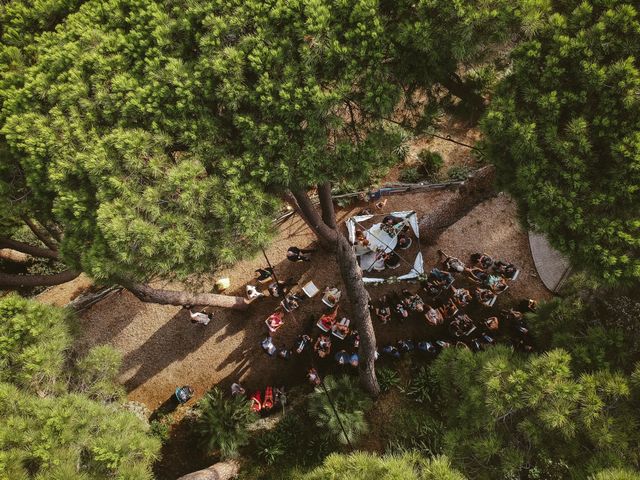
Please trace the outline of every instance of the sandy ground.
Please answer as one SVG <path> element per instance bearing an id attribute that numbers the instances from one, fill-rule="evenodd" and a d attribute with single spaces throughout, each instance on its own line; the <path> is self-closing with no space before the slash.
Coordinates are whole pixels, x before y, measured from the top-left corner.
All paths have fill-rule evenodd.
<path id="1" fill-rule="evenodd" d="M 304 368 L 293 360 L 288 362 L 265 355 L 259 345 L 267 332 L 264 320 L 278 304 L 278 300 L 271 298 L 260 299 L 244 312 L 216 309 L 214 320 L 206 327 L 191 324 L 187 313 L 176 307 L 142 303 L 127 291 L 113 295 L 85 312 L 81 319 L 81 335 L 76 346 L 82 352 L 95 345 L 110 343 L 124 354 L 124 364 L 120 379 L 127 389 L 130 399 L 145 403 L 150 409 L 154 409 L 171 396 L 176 386 L 188 384 L 196 388 L 196 399 L 217 383 L 226 388 L 230 383 L 239 380 L 250 389 L 261 388 L 268 384 L 293 384 L 303 380 Z M 500 302 L 527 297 L 542 299 L 550 296 L 537 277 L 528 246 L 526 233 L 517 222 L 515 204 L 507 195 L 500 195 L 478 206 L 462 219 L 442 233 L 436 245 L 423 247 L 426 268 L 434 266 L 438 262 L 437 248 L 465 260 L 475 251 L 482 251 L 517 264 L 523 270 L 521 276 L 501 298 Z M 295 278 L 301 286 L 311 279 L 321 288 L 331 284 L 340 287 L 338 271 L 333 258 L 318 250 L 312 261 L 293 264 L 284 258 L 288 246 L 311 247 L 315 239 L 300 218 L 294 217 L 281 226 L 280 234 L 266 252 L 280 279 Z M 310 330 L 324 307 L 318 296 L 306 301 L 301 308 L 285 316 L 285 324 L 274 336 L 275 345 L 291 347 L 298 334 Z M 385 211 L 412 208 L 422 215 L 448 197 L 449 191 L 390 196 Z M 232 286 L 229 293 L 240 293 L 252 278 L 254 269 L 266 263 L 260 254 L 219 273 L 218 277 L 229 276 Z M 428 336 L 428 329 L 424 323 L 408 321 L 400 330 L 396 324 L 375 326 L 379 345 L 402 338 Z M 374 300 L 385 291 L 404 288 L 400 285 L 369 287 Z M 357 209 L 339 212 L 339 220 L 343 221 Z M 407 256 L 411 261 L 417 249 L 412 247 Z"/>

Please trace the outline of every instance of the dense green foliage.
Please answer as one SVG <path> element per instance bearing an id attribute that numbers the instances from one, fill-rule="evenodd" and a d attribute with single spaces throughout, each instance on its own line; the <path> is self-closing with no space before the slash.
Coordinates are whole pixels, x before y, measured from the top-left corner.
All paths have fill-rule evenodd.
<path id="1" fill-rule="evenodd" d="M 307 474 L 301 476 L 299 480 L 368 480 L 372 479 L 381 480 L 465 480 L 464 476 L 452 468 L 446 457 L 437 457 L 430 459 L 426 459 L 416 454 L 407 454 L 396 456 L 377 456 L 364 452 L 358 452 L 347 455 L 333 454 L 327 457 L 323 465 Z"/>
<path id="2" fill-rule="evenodd" d="M 561 13 L 554 14 L 535 38 L 517 47 L 513 54 L 513 70 L 494 99 L 484 123 L 487 157 L 497 165 L 503 183 L 518 198 L 534 226 L 547 234 L 554 245 L 570 255 L 574 262 L 606 280 L 627 282 L 640 280 L 640 138 L 640 22 L 636 2 L 602 0 L 561 2 Z"/>
<path id="3" fill-rule="evenodd" d="M 535 314 L 530 314 L 528 320 L 538 346 L 544 349 L 562 348 L 571 353 L 573 368 L 577 371 L 591 371 L 603 368 L 629 372 L 640 359 L 640 303 L 637 295 L 633 298 L 618 290 L 612 291 L 585 280 L 583 276 L 576 276 L 565 290 L 564 296 L 541 304 Z"/>
<path id="4" fill-rule="evenodd" d="M 248 443 L 249 439 L 247 428 L 249 424 L 257 419 L 257 415 L 252 411 L 246 398 L 239 396 L 235 396 L 227 399 L 218 388 L 214 388 L 205 395 L 197 404 L 197 417 L 194 429 L 200 437 L 205 448 L 209 451 L 217 451 L 223 459 L 237 456 L 240 447 Z"/>
<path id="5" fill-rule="evenodd" d="M 437 412 L 442 415 L 444 426 L 443 451 L 455 465 L 471 477 L 479 479 L 510 478 L 583 478 L 602 469 L 611 467 L 638 466 L 638 445 L 637 396 L 632 394 L 628 379 L 619 374 L 602 371 L 575 376 L 570 369 L 570 356 L 560 349 L 524 358 L 503 347 L 495 347 L 485 352 L 474 354 L 464 349 L 449 349 L 442 352 L 431 368 L 439 398 Z"/>
<path id="6" fill-rule="evenodd" d="M 354 443 L 360 436 L 368 430 L 368 425 L 365 418 L 365 413 L 371 405 L 371 401 L 367 394 L 358 387 L 356 380 L 348 376 L 329 376 L 324 379 L 324 388 L 321 386 L 317 387 L 309 399 L 309 412 L 318 427 L 324 429 L 329 436 L 335 438 L 342 444 Z M 340 419 L 336 417 L 336 412 Z"/>
<path id="7" fill-rule="evenodd" d="M 129 412 L 119 403 L 110 401 L 120 398 L 121 390 L 114 381 L 119 366 L 119 357 L 108 347 L 97 347 L 74 366 L 67 355 L 71 340 L 66 314 L 63 310 L 31 302 L 13 294 L 0 300 L 0 343 L 0 419 L 0 477 L 14 479 L 108 479 L 112 478 L 151 479 L 150 465 L 157 457 L 160 443 L 149 436 L 147 423 Z M 73 374 L 64 373 L 71 367 Z M 106 371 L 100 371 L 103 364 Z"/>

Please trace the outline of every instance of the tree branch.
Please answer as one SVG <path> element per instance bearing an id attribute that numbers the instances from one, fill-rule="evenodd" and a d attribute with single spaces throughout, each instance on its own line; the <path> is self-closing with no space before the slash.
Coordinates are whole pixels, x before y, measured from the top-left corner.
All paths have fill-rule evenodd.
<path id="1" fill-rule="evenodd" d="M 0 248 L 8 248 L 37 257 L 41 257 L 55 259 L 59 259 L 59 252 L 46 248 L 42 248 L 8 238 L 0 238 Z"/>
<path id="2" fill-rule="evenodd" d="M 331 192 L 331 183 L 328 181 L 318 185 L 318 192 L 320 203 L 322 215 L 322 219 L 324 223 L 332 229 L 336 229 L 337 225 L 336 224 L 335 212 Z"/>
<path id="3" fill-rule="evenodd" d="M 56 251 L 58 250 L 58 244 L 50 238 L 49 239 L 48 235 L 43 232 L 32 220 L 25 216 L 23 220 L 25 223 L 39 240 L 46 246 L 51 250 Z"/>
<path id="4" fill-rule="evenodd" d="M 64 270 L 66 271 L 51 275 L 21 275 L 0 273 L 0 287 L 25 287 L 48 286 L 56 285 L 68 282 L 76 278 L 81 273 L 70 270 Z"/>
<path id="5" fill-rule="evenodd" d="M 186 291 L 180 291 L 157 289 L 145 284 L 141 284 L 122 280 L 119 282 L 139 299 L 144 302 L 178 306 L 191 305 L 202 305 L 243 310 L 248 308 L 249 303 L 245 298 L 233 296 L 208 293 L 193 293 Z"/>

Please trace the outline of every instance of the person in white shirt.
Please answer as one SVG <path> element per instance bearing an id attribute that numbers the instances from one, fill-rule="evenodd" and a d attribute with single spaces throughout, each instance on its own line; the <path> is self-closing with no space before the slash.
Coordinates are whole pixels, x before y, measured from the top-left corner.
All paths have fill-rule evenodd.
<path id="1" fill-rule="evenodd" d="M 195 312 L 195 313 L 190 309 L 189 308 L 189 312 L 191 319 L 192 323 L 197 323 L 206 326 L 211 321 L 213 317 L 213 313 L 207 313 L 203 311 L 201 312 Z"/>
<path id="2" fill-rule="evenodd" d="M 247 285 L 246 288 L 246 295 L 249 300 L 253 300 L 260 297 L 264 296 L 264 294 L 258 290 L 255 286 L 251 285 Z"/>

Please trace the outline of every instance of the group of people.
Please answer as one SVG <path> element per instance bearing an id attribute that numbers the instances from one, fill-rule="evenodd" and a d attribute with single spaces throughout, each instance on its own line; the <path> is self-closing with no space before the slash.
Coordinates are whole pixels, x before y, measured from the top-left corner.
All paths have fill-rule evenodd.
<path id="1" fill-rule="evenodd" d="M 390 215 L 385 216 L 380 224 L 380 231 L 397 240 L 394 248 L 392 250 L 389 245 L 383 244 L 382 246 L 372 247 L 371 242 L 367 237 L 367 233 L 362 230 L 355 230 L 354 252 L 360 256 L 375 250 L 375 258 L 369 269 L 380 271 L 387 269 L 394 269 L 399 267 L 401 263 L 401 257 L 397 252 L 400 250 L 405 250 L 411 247 L 413 241 L 409 235 L 410 228 L 408 220 Z M 372 235 L 376 236 L 372 233 L 368 233 Z"/>
<path id="2" fill-rule="evenodd" d="M 427 279 L 421 282 L 421 289 L 415 294 L 404 288 L 400 293 L 394 292 L 381 296 L 375 305 L 370 304 L 372 315 L 383 325 L 395 320 L 401 323 L 409 317 L 422 318 L 429 326 L 440 327 L 443 339 L 435 342 L 418 342 L 415 346 L 411 340 L 401 340 L 398 345 L 384 345 L 381 350 L 382 354 L 398 358 L 401 353 L 415 349 L 429 353 L 434 353 L 447 346 L 452 342 L 465 344 L 476 351 L 494 343 L 501 325 L 501 331 L 509 334 L 518 348 L 527 351 L 532 348 L 527 328 L 524 324 L 524 313 L 535 310 L 535 300 L 526 300 L 516 309 L 505 310 L 497 314 L 491 313 L 497 298 L 509 288 L 508 282 L 518 278 L 519 270 L 512 263 L 504 261 L 494 261 L 489 255 L 482 253 L 472 254 L 468 265 L 456 258 L 439 251 L 441 264 L 430 272 Z M 466 308 L 475 304 L 480 307 L 483 317 L 481 321 L 473 320 Z M 465 283 L 466 287 L 457 285 L 459 281 Z"/>

